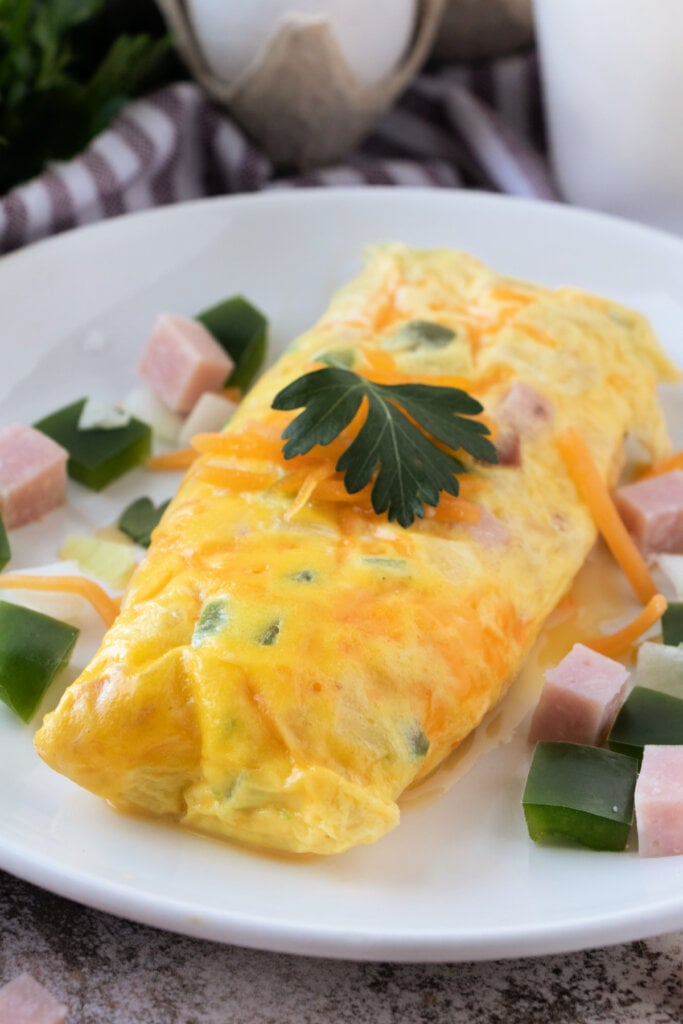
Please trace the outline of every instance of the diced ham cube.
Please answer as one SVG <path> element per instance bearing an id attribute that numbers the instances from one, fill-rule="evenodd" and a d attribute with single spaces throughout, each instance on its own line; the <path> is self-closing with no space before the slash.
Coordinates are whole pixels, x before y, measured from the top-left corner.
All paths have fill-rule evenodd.
<path id="1" fill-rule="evenodd" d="M 545 683 L 531 723 L 529 736 L 530 742 L 547 741 L 564 741 L 598 746 L 605 738 L 623 700 L 629 674 L 623 665 L 580 644 L 576 644 L 557 666 L 545 672 Z"/>
<path id="2" fill-rule="evenodd" d="M 502 431 L 500 435 L 496 440 L 495 444 L 498 456 L 498 464 L 504 466 L 510 466 L 517 467 L 521 465 L 521 441 L 518 433 L 508 429 Z"/>
<path id="3" fill-rule="evenodd" d="M 683 552 L 683 470 L 673 471 L 644 479 L 618 488 L 615 493 L 614 500 L 625 524 L 642 550 L 646 552 Z"/>
<path id="4" fill-rule="evenodd" d="M 484 548 L 493 549 L 502 547 L 508 543 L 510 535 L 507 526 L 482 505 L 479 518 L 475 523 L 465 524 L 472 538 Z"/>
<path id="5" fill-rule="evenodd" d="M 203 392 L 219 390 L 225 383 L 234 365 L 233 361 L 206 328 L 196 320 L 169 314 L 161 314 L 144 348 L 137 372 L 173 412 L 188 413 Z"/>
<path id="6" fill-rule="evenodd" d="M 528 384 L 518 381 L 511 386 L 497 407 L 497 418 L 507 426 L 517 431 L 522 435 L 535 433 L 541 426 L 548 423 L 552 420 L 553 410 L 552 405 L 546 397 Z"/>
<path id="7" fill-rule="evenodd" d="M 540 429 L 551 422 L 554 410 L 548 399 L 529 385 L 522 382 L 515 382 L 497 406 L 495 413 L 500 429 L 500 435 L 496 443 L 500 464 L 516 466 L 520 464 L 521 459 L 520 440 L 536 436 Z"/>
<path id="8" fill-rule="evenodd" d="M 0 989 L 0 1024 L 65 1024 L 67 1008 L 56 1000 L 46 989 L 27 973 L 22 973 Z"/>
<path id="9" fill-rule="evenodd" d="M 66 489 L 66 466 L 68 455 L 65 449 L 41 432 L 29 426 L 21 424 L 13 424 L 0 431 L 0 510 L 5 526 L 10 529 L 38 519 L 50 510 L 64 502 Z"/>
<path id="10" fill-rule="evenodd" d="M 635 791 L 635 809 L 640 856 L 649 857 L 683 854 L 683 745 L 662 746 L 646 745 Z"/>

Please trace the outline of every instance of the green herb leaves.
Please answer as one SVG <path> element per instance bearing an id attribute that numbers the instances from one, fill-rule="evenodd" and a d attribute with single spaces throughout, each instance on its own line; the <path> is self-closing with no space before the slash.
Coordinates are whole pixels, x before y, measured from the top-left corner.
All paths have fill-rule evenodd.
<path id="1" fill-rule="evenodd" d="M 408 528 L 417 517 L 423 517 L 425 504 L 437 506 L 442 491 L 458 496 L 459 488 L 456 474 L 466 472 L 466 466 L 453 452 L 463 449 L 475 459 L 497 463 L 496 449 L 487 437 L 488 429 L 482 422 L 469 418 L 483 411 L 481 404 L 461 389 L 421 384 L 386 385 L 375 383 L 343 367 L 333 365 L 304 374 L 277 394 L 272 404 L 274 409 L 291 410 L 306 407 L 283 431 L 285 459 L 303 455 L 316 445 L 328 445 L 350 424 L 365 398 L 367 402 L 367 415 L 357 434 L 337 461 L 336 469 L 344 474 L 344 483 L 349 494 L 357 493 L 374 479 L 371 495 L 372 507 L 377 514 L 387 512 L 389 518 Z M 444 451 L 440 445 L 446 445 L 452 452 Z"/>
<path id="2" fill-rule="evenodd" d="M 91 138 L 106 127 L 127 100 L 167 79 L 170 68 L 170 40 L 139 31 L 134 21 L 132 35 L 125 30 L 130 26 L 113 17 L 111 5 L 102 0 L 0 0 L 0 194 L 39 173 L 48 159 L 68 159 L 83 149 Z"/>

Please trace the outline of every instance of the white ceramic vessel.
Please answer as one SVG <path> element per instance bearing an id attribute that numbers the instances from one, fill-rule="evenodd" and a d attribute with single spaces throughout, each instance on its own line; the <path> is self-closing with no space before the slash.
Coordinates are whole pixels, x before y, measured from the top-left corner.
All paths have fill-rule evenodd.
<path id="1" fill-rule="evenodd" d="M 683 3 L 679 0 L 570 0 L 534 0 L 535 14 L 553 164 L 558 183 L 565 197 L 573 203 L 623 215 L 683 234 Z"/>

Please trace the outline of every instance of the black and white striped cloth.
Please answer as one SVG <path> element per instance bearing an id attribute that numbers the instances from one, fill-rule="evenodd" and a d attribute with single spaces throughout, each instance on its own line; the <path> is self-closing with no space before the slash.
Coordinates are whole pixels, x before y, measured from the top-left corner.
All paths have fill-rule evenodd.
<path id="1" fill-rule="evenodd" d="M 267 157 L 224 112 L 193 83 L 175 83 L 129 105 L 108 130 L 96 138 L 83 154 L 69 162 L 51 164 L 41 176 L 0 197 L 0 252 L 6 252 L 60 231 L 124 213 L 201 197 L 287 187 L 372 185 L 468 187 L 549 199 L 559 199 L 545 157 L 539 89 L 534 54 L 522 54 L 477 67 L 449 66 L 421 75 L 347 162 L 291 177 L 280 176 Z"/>

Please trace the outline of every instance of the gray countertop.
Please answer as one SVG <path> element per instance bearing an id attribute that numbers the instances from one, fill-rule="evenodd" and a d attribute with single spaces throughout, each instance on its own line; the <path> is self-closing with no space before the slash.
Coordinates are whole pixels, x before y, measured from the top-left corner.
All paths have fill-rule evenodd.
<path id="1" fill-rule="evenodd" d="M 177 936 L 85 908 L 0 872 L 0 984 L 26 970 L 69 1007 L 68 1024 L 344 1024 L 475 1024 L 546 1024 L 680 1024 L 683 1019 L 683 933 L 597 950 L 534 959 L 452 964 L 403 964 L 342 962 L 255 951 Z"/>

